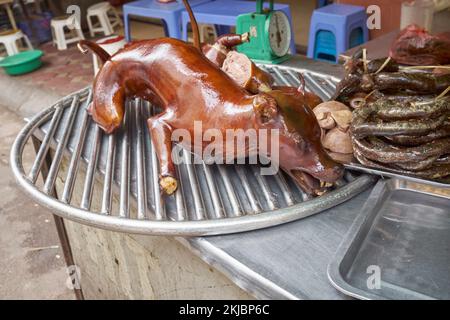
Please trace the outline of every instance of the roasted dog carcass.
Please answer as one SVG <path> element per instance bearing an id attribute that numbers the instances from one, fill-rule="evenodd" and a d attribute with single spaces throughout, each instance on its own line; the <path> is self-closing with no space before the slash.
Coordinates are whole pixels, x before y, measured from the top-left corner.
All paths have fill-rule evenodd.
<path id="1" fill-rule="evenodd" d="M 194 121 L 201 121 L 203 133 L 208 129 L 219 130 L 225 137 L 227 129 L 279 130 L 279 166 L 295 178 L 305 191 L 313 193 L 320 187 L 317 180 L 333 183 L 343 175 L 343 168 L 331 159 L 323 149 L 320 142 L 320 129 L 313 113 L 302 101 L 277 90 L 252 95 L 234 81 L 214 63 L 207 59 L 199 49 L 180 40 L 169 38 L 161 38 L 135 42 L 127 46 L 111 57 L 96 44 L 88 41 L 80 41 L 80 47 L 87 47 L 94 51 L 103 61 L 103 66 L 95 78 L 93 89 L 93 100 L 89 110 L 95 122 L 107 133 L 111 133 L 121 125 L 124 115 L 125 101 L 126 97 L 140 97 L 160 107 L 163 112 L 147 120 L 160 165 L 160 184 L 165 194 L 171 194 L 177 189 L 177 183 L 174 162 L 172 158 L 172 132 L 177 129 L 187 130 L 194 137 Z M 223 157 L 248 156 L 253 153 L 259 154 L 260 150 L 243 150 L 240 155 L 235 149 L 232 155 L 226 155 L 227 149 L 220 144 L 217 149 L 222 151 Z M 193 140 L 187 141 L 182 140 L 181 144 L 201 155 L 206 144 L 202 143 L 200 150 L 193 146 Z"/>

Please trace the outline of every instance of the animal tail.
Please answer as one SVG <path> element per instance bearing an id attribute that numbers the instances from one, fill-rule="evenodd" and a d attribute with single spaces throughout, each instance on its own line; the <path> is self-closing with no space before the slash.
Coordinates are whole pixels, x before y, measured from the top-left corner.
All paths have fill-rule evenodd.
<path id="1" fill-rule="evenodd" d="M 300 84 L 298 88 L 298 91 L 304 93 L 306 88 L 305 79 L 302 73 L 298 72 L 297 71 L 297 76 L 299 80 Z"/>
<path id="2" fill-rule="evenodd" d="M 91 41 L 85 40 L 80 40 L 77 45 L 78 49 L 84 54 L 88 53 L 88 49 L 95 53 L 101 61 L 103 63 L 110 59 L 111 56 L 102 48 L 96 43 Z"/>
<path id="3" fill-rule="evenodd" d="M 199 34 L 199 30 L 197 22 L 190 6 L 188 0 L 183 0 L 184 5 L 189 15 L 193 33 L 193 39 L 194 45 L 197 49 L 201 51 L 200 41 Z"/>

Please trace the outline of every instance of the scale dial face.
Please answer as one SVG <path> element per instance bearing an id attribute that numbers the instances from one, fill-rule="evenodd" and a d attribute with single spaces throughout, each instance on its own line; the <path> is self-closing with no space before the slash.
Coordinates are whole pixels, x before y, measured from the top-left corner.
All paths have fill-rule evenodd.
<path id="1" fill-rule="evenodd" d="M 269 44 L 273 53 L 277 56 L 281 57 L 287 54 L 289 50 L 290 46 L 291 36 L 291 32 L 289 20 L 285 13 L 281 11 L 273 11 L 270 17 L 268 29 L 269 37 Z"/>

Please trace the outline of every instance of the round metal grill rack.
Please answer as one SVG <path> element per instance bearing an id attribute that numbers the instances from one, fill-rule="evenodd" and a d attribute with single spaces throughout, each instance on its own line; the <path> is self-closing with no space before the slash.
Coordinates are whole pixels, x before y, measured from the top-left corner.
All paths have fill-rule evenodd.
<path id="1" fill-rule="evenodd" d="M 172 197 L 161 197 L 158 183 L 158 162 L 144 121 L 156 112 L 148 102 L 137 99 L 128 101 L 124 124 L 115 134 L 107 135 L 91 120 L 86 108 L 92 97 L 91 89 L 87 88 L 64 98 L 29 121 L 16 138 L 11 153 L 11 166 L 19 185 L 35 200 L 61 217 L 96 227 L 123 232 L 158 235 L 187 236 L 213 235 L 253 230 L 278 225 L 315 214 L 344 202 L 363 191 L 373 183 L 374 179 L 367 175 L 354 175 L 349 170 L 330 192 L 316 198 L 309 198 L 290 177 L 281 172 L 274 176 L 261 176 L 257 165 L 216 165 L 196 164 L 191 161 L 193 156 L 185 150 L 180 152 L 184 161 L 177 168 L 180 187 Z M 299 85 L 296 72 L 302 72 L 305 78 L 308 91 L 314 91 L 325 100 L 333 93 L 338 79 L 304 70 L 278 66 L 261 66 L 273 75 L 279 85 Z M 24 169 L 23 152 L 26 144 L 31 140 L 35 146 L 36 156 L 29 171 Z M 81 186 L 81 201 L 73 196 L 75 184 Z M 42 173 L 44 183 L 39 183 L 38 175 Z M 57 180 L 59 196 L 56 191 Z"/>

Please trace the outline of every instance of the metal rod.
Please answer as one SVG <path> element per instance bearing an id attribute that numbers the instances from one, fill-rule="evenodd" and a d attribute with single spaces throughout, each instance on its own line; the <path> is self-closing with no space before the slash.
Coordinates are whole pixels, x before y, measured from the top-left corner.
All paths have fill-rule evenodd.
<path id="1" fill-rule="evenodd" d="M 181 178 L 180 169 L 179 165 L 176 169 L 176 172 L 178 184 L 178 188 L 175 193 L 176 213 L 176 217 L 174 218 L 178 221 L 182 221 L 186 220 L 187 217 L 185 204 L 184 199 L 184 190 L 183 181 Z M 174 160 L 176 163 L 180 163 L 180 160 L 179 153 L 181 150 L 181 146 L 177 145 L 176 145 L 172 148 L 174 148 L 174 153 L 173 151 L 172 156 L 174 156 Z"/>
<path id="2" fill-rule="evenodd" d="M 151 166 L 152 187 L 153 189 L 153 195 L 155 210 L 154 212 L 156 220 L 165 220 L 167 219 L 165 210 L 165 206 L 163 204 L 163 200 L 161 196 L 159 181 L 159 170 L 158 161 L 152 139 L 150 141 Z M 154 111 L 154 106 L 150 104 L 150 115 L 153 115 Z"/>
<path id="3" fill-rule="evenodd" d="M 136 143 L 137 153 L 136 160 L 137 182 L 137 215 L 138 219 L 145 219 L 147 212 L 147 198 L 146 191 L 147 187 L 145 170 L 144 161 L 144 143 L 143 139 L 144 135 L 143 128 L 143 120 L 142 116 L 143 114 L 142 109 L 143 105 L 141 100 L 137 98 L 136 103 L 135 114 L 136 132 L 136 136 L 137 140 Z"/>
<path id="4" fill-rule="evenodd" d="M 203 202 L 199 188 L 197 176 L 195 170 L 194 165 L 191 160 L 191 154 L 183 149 L 183 157 L 187 172 L 192 194 L 193 199 L 194 203 L 194 212 L 196 220 L 203 220 L 207 218 L 204 208 Z"/>
<path id="5" fill-rule="evenodd" d="M 91 150 L 90 156 L 88 162 L 88 166 L 86 172 L 86 174 L 83 191 L 82 198 L 80 206 L 82 209 L 89 210 L 91 205 L 92 196 L 94 184 L 94 176 L 97 166 L 98 155 L 100 147 L 102 135 L 102 130 L 98 125 L 94 124 L 94 141 L 92 145 Z"/>
<path id="6" fill-rule="evenodd" d="M 275 74 L 279 77 L 284 84 L 290 86 L 292 85 L 291 82 L 289 82 L 279 69 L 274 68 L 276 69 L 274 69 Z"/>
<path id="7" fill-rule="evenodd" d="M 258 167 L 254 166 L 251 166 L 251 169 L 253 172 L 260 187 L 264 197 L 265 198 L 270 210 L 274 210 L 276 208 L 275 199 L 274 199 L 267 182 L 265 178 L 258 172 L 257 173 Z"/>
<path id="8" fill-rule="evenodd" d="M 326 78 L 326 81 L 330 87 L 331 87 L 333 92 L 332 94 L 333 94 L 336 88 L 337 84 L 338 83 L 336 83 L 332 80 L 330 78 Z"/>
<path id="9" fill-rule="evenodd" d="M 73 99 L 70 107 L 68 119 L 64 125 L 65 131 L 64 129 L 63 135 L 57 146 L 56 152 L 55 153 L 44 185 L 43 192 L 49 194 L 53 188 L 55 183 L 58 171 L 60 167 L 62 156 L 67 144 L 70 133 L 72 129 L 73 123 L 78 109 L 79 97 L 77 94 Z"/>
<path id="10" fill-rule="evenodd" d="M 87 99 L 83 108 L 83 116 L 77 141 L 76 146 L 71 158 L 68 170 L 62 196 L 61 201 L 65 203 L 69 203 L 71 199 L 73 191 L 74 183 L 77 175 L 79 164 L 79 160 L 84 146 L 85 138 L 89 121 L 89 115 L 86 109 L 86 107 L 90 102 L 92 98 L 92 91 L 90 91 Z"/>
<path id="11" fill-rule="evenodd" d="M 275 176 L 275 179 L 282 192 L 282 193 L 287 205 L 290 206 L 294 204 L 294 201 L 291 192 L 289 191 L 289 187 L 283 174 L 280 170 Z"/>
<path id="12" fill-rule="evenodd" d="M 112 203 L 112 187 L 114 171 L 115 164 L 116 144 L 116 133 L 108 135 L 108 151 L 106 161 L 105 175 L 103 187 L 102 200 L 101 213 L 108 215 L 112 214 L 111 213 Z"/>
<path id="13" fill-rule="evenodd" d="M 49 129 L 43 140 L 41 144 L 35 160 L 29 173 L 28 177 L 31 183 L 36 183 L 37 178 L 43 164 L 44 159 L 48 151 L 50 144 L 51 139 L 52 139 L 58 125 L 64 108 L 61 104 L 56 106 L 55 111 L 52 118 Z"/>
<path id="14" fill-rule="evenodd" d="M 126 107 L 123 124 L 123 134 L 121 142 L 121 162 L 120 185 L 120 190 L 119 213 L 119 217 L 129 217 L 129 207 L 130 177 L 130 152 L 129 133 L 130 127 L 128 124 L 128 119 L 131 119 L 130 114 L 130 109 L 127 103 Z"/>
<path id="15" fill-rule="evenodd" d="M 325 86 L 320 85 L 310 74 L 306 73 L 304 74 L 305 80 L 311 81 L 310 82 L 323 94 L 322 98 L 328 99 L 330 96 L 330 92 L 326 91 L 323 87 Z"/>
<path id="16" fill-rule="evenodd" d="M 213 207 L 213 214 L 214 218 L 221 218 L 225 217 L 223 206 L 221 199 L 218 192 L 217 187 L 214 181 L 211 170 L 210 166 L 203 163 L 202 166 L 205 176 Z"/>
<path id="17" fill-rule="evenodd" d="M 65 261 L 67 267 L 74 266 L 75 264 L 71 248 L 69 239 L 66 228 L 65 229 L 64 219 L 54 214 L 52 214 L 59 239 L 63 253 Z M 47 180 L 49 168 L 53 162 L 49 153 L 46 153 L 45 160 L 42 166 L 41 174 L 44 180 Z M 84 300 L 83 293 L 81 287 L 81 282 L 79 278 L 77 273 L 75 273 L 76 279 L 75 278 L 74 290 L 75 296 L 77 300 Z M 41 142 L 34 136 L 32 136 L 32 141 L 36 154 L 37 154 L 41 146 Z M 50 195 L 57 199 L 58 197 L 55 186 L 53 186 L 50 191 Z"/>
<path id="18" fill-rule="evenodd" d="M 249 184 L 247 177 L 243 168 L 243 167 L 239 165 L 235 167 L 239 178 L 240 178 L 241 183 L 244 190 L 250 203 L 251 209 L 252 209 L 252 213 L 258 213 L 261 211 L 261 207 L 260 207 L 256 198 Z"/>
<path id="19" fill-rule="evenodd" d="M 242 216 L 243 214 L 239 201 L 236 195 L 228 174 L 227 174 L 225 165 L 218 165 L 219 172 L 221 176 L 225 188 L 227 192 L 227 195 L 229 199 L 233 215 L 236 216 Z"/>
<path id="20" fill-rule="evenodd" d="M 187 215 L 186 214 L 185 204 L 183 194 L 183 185 L 182 181 L 179 177 L 178 179 L 179 183 L 179 189 L 176 191 L 175 196 L 176 205 L 177 209 L 176 210 L 177 214 L 176 219 L 177 221 L 181 221 L 186 220 Z"/>

